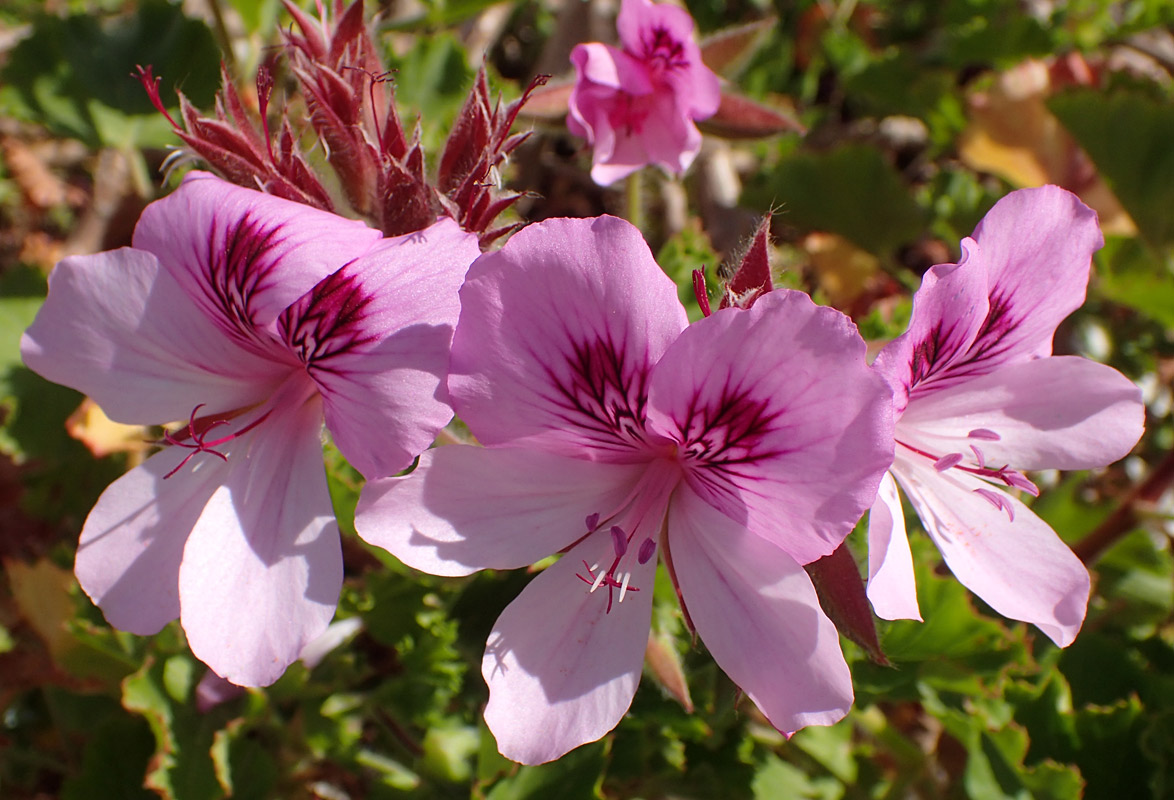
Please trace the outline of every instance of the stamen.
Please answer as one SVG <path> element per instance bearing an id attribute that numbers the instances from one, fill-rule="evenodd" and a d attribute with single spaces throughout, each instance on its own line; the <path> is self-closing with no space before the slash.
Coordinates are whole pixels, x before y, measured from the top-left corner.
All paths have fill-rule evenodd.
<path id="1" fill-rule="evenodd" d="M 622 603 L 627 592 L 629 583 L 632 574 L 629 572 L 624 574 L 621 585 L 618 602 Z"/>
<path id="2" fill-rule="evenodd" d="M 967 437 L 981 440 L 990 441 L 1000 441 L 1001 437 L 998 433 L 992 430 L 983 428 L 979 428 L 970 431 Z"/>
<path id="3" fill-rule="evenodd" d="M 206 440 L 209 432 L 217 427 L 229 424 L 229 419 L 211 420 L 197 429 L 197 414 L 204 404 L 199 404 L 191 411 L 186 437 L 191 439 L 192 443 L 176 438 L 172 432 L 164 431 L 163 443 L 192 450 L 174 469 L 163 476 L 165 480 L 171 477 L 187 464 L 192 457 L 201 452 L 213 455 L 227 462 L 227 455 L 213 449 L 246 433 L 263 422 L 271 412 L 267 412 L 235 433 L 230 434 L 210 442 Z"/>
<path id="4" fill-rule="evenodd" d="M 590 575 L 592 579 L 590 579 L 576 572 L 576 577 L 585 583 L 592 584 L 592 580 L 594 577 L 594 569 L 588 566 L 587 562 L 584 559 L 582 562 L 584 567 L 587 569 L 588 575 Z"/>
<path id="5" fill-rule="evenodd" d="M 951 453 L 940 458 L 935 461 L 934 466 L 937 471 L 943 472 L 959 464 L 963 459 L 962 453 Z"/>
<path id="6" fill-rule="evenodd" d="M 600 516 L 599 512 L 594 512 L 586 517 L 585 523 L 588 531 L 594 531 L 598 526 Z"/>
<path id="7" fill-rule="evenodd" d="M 626 553 L 628 543 L 626 535 L 620 526 L 613 526 L 610 531 L 613 543 L 613 548 L 617 557 L 620 558 Z"/>
<path id="8" fill-rule="evenodd" d="M 595 580 L 590 589 L 590 593 L 594 593 L 603 583 L 607 576 L 607 572 L 601 572 Z"/>
<path id="9" fill-rule="evenodd" d="M 638 563 L 642 565 L 648 562 L 654 554 L 656 549 L 656 543 L 650 538 L 646 538 L 641 544 L 638 554 Z"/>
<path id="10" fill-rule="evenodd" d="M 1023 490 L 1035 497 L 1039 496 L 1040 492 L 1037 486 L 1020 472 L 1005 468 L 1000 472 L 999 477 L 1009 486 Z"/>
<path id="11" fill-rule="evenodd" d="M 1009 499 L 1000 493 L 995 491 L 982 488 L 973 490 L 993 505 L 998 509 L 1006 511 L 1009 517 L 1010 521 L 1014 522 L 1014 509 Z"/>

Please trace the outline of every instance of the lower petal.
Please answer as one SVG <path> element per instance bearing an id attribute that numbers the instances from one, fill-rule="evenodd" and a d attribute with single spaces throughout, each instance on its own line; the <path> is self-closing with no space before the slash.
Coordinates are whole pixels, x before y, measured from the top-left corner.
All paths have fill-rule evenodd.
<path id="1" fill-rule="evenodd" d="M 886 473 L 880 484 L 877 497 L 869 513 L 868 538 L 869 577 L 867 594 L 876 615 L 883 619 L 922 619 L 917 600 L 912 557 L 907 537 L 902 507 L 896 484 L 891 473 Z"/>
<path id="2" fill-rule="evenodd" d="M 669 549 L 672 564 L 690 619 L 717 663 L 742 688 L 779 731 L 792 732 L 808 725 L 829 725 L 843 718 L 853 699 L 850 673 L 843 657 L 836 628 L 822 612 L 816 593 L 804 569 L 789 554 L 762 538 L 749 533 L 683 486 L 675 497 L 669 512 Z"/>
<path id="3" fill-rule="evenodd" d="M 605 567 L 614 558 L 611 537 L 602 531 L 584 541 L 534 579 L 498 619 L 489 637 L 481 670 L 491 693 L 484 717 L 504 756 L 529 765 L 555 760 L 577 746 L 599 739 L 615 727 L 630 705 L 640 678 L 650 626 L 656 560 L 635 566 L 625 591 L 603 584 L 593 591 L 589 581 L 594 563 Z"/>
<path id="4" fill-rule="evenodd" d="M 620 505 L 638 479 L 644 467 L 585 461 L 533 450 L 446 445 L 423 453 L 416 469 L 408 476 L 368 481 L 356 510 L 355 528 L 366 541 L 387 550 L 409 566 L 437 575 L 465 575 L 484 568 L 507 569 L 528 565 L 567 546 L 588 532 L 586 519 L 594 513 L 605 518 Z"/>
<path id="5" fill-rule="evenodd" d="M 956 578 L 1003 616 L 1032 623 L 1062 648 L 1072 642 L 1083 623 L 1090 589 L 1088 570 L 1047 524 L 1016 498 L 987 483 L 953 470 L 941 474 L 930 465 L 898 458 L 893 471 Z M 995 497 L 1002 507 L 986 497 Z"/>
<path id="6" fill-rule="evenodd" d="M 223 483 L 228 465 L 215 458 L 197 454 L 191 469 L 164 479 L 192 451 L 174 447 L 158 453 L 117 480 L 104 491 L 85 521 L 74 566 L 80 584 L 114 627 L 140 635 L 152 635 L 180 615 L 179 572 L 188 535 L 215 490 Z"/>
<path id="7" fill-rule="evenodd" d="M 249 686 L 267 685 L 276 680 L 305 647 L 326 629 L 337 603 L 342 577 L 341 547 L 323 470 L 320 437 L 321 403 L 316 399 L 269 419 L 264 429 L 229 455 L 227 480 L 213 494 L 187 541 L 179 576 L 181 620 L 193 653 L 230 682 Z"/>
<path id="8" fill-rule="evenodd" d="M 899 439 L 907 430 L 921 448 L 943 454 L 960 451 L 968 457 L 972 446 L 980 449 L 987 463 L 1011 465 L 1022 470 L 1051 469 L 1084 469 L 1103 466 L 1124 457 L 1143 434 L 1145 411 L 1139 388 L 1114 368 L 1086 359 L 1068 356 L 1044 358 L 1002 366 L 995 371 L 915 398 L 899 422 Z M 989 434 L 980 440 L 969 436 L 975 430 L 985 430 Z"/>

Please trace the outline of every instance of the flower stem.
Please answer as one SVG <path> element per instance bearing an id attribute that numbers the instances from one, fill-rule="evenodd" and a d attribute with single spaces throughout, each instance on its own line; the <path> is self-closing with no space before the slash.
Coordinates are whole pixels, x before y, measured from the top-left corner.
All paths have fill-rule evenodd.
<path id="1" fill-rule="evenodd" d="M 644 234 L 643 191 L 643 170 L 637 170 L 626 179 L 626 218 L 638 229 Z"/>
<path id="2" fill-rule="evenodd" d="M 1072 549 L 1084 564 L 1088 565 L 1097 559 L 1112 545 L 1135 529 L 1139 522 L 1137 505 L 1156 502 L 1174 482 L 1174 451 L 1170 451 L 1142 483 L 1135 487 L 1115 511 L 1096 528 L 1073 545 Z"/>

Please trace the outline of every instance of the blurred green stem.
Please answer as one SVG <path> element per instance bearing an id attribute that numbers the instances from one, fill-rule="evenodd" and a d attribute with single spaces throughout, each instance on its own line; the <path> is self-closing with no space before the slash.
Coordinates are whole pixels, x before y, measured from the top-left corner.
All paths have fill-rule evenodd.
<path id="1" fill-rule="evenodd" d="M 228 32 L 219 0 L 207 0 L 213 17 L 216 36 L 220 41 L 222 56 L 230 74 L 234 71 L 235 61 L 231 38 Z"/>
<path id="2" fill-rule="evenodd" d="M 1137 505 L 1155 503 L 1174 482 L 1174 451 L 1170 451 L 1143 482 L 1135 487 L 1115 511 L 1096 528 L 1074 545 L 1072 549 L 1085 565 L 1089 565 L 1120 539 L 1134 530 L 1140 521 Z"/>
<path id="3" fill-rule="evenodd" d="M 641 168 L 626 179 L 626 214 L 628 221 L 644 233 L 643 194 L 643 171 Z"/>

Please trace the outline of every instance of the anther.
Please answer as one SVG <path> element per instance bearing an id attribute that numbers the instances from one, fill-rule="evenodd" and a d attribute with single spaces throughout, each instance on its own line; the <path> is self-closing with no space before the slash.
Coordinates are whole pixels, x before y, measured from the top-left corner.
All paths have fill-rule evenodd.
<path id="1" fill-rule="evenodd" d="M 1005 468 L 1000 472 L 999 477 L 1009 486 L 1023 490 L 1030 494 L 1034 497 L 1038 497 L 1040 493 L 1038 487 L 1020 472 Z"/>
<path id="2" fill-rule="evenodd" d="M 618 602 L 622 603 L 628 590 L 628 585 L 632 574 L 629 572 L 624 574 L 621 585 Z"/>
<path id="3" fill-rule="evenodd" d="M 602 584 L 607 576 L 607 572 L 600 572 L 600 574 L 596 577 L 594 582 L 591 586 L 590 593 L 594 593 Z"/>
<path id="4" fill-rule="evenodd" d="M 967 437 L 981 440 L 990 441 L 1000 441 L 1001 437 L 998 433 L 992 430 L 983 428 L 979 428 L 970 431 Z"/>
<path id="5" fill-rule="evenodd" d="M 600 515 L 598 512 L 594 512 L 586 517 L 585 523 L 588 531 L 594 531 L 598 526 Z"/>
<path id="6" fill-rule="evenodd" d="M 934 466 L 937 471 L 943 472 L 959 464 L 963 459 L 962 453 L 951 453 L 940 458 L 935 461 Z"/>
<path id="7" fill-rule="evenodd" d="M 976 462 L 980 469 L 985 469 L 986 465 L 985 458 L 979 448 L 971 444 L 970 447 L 975 456 Z"/>
<path id="8" fill-rule="evenodd" d="M 638 563 L 642 565 L 648 562 L 654 554 L 656 549 L 656 543 L 650 538 L 646 538 L 641 544 L 638 553 Z"/>
<path id="9" fill-rule="evenodd" d="M 625 553 L 627 549 L 627 537 L 623 530 L 618 526 L 613 526 L 610 531 L 613 543 L 613 547 L 617 558 L 621 558 Z"/>
<path id="10" fill-rule="evenodd" d="M 1014 509 L 1012 504 L 1009 499 L 1000 493 L 995 491 L 982 488 L 973 490 L 978 494 L 993 505 L 998 509 L 1006 511 L 1010 520 L 1014 522 Z"/>

